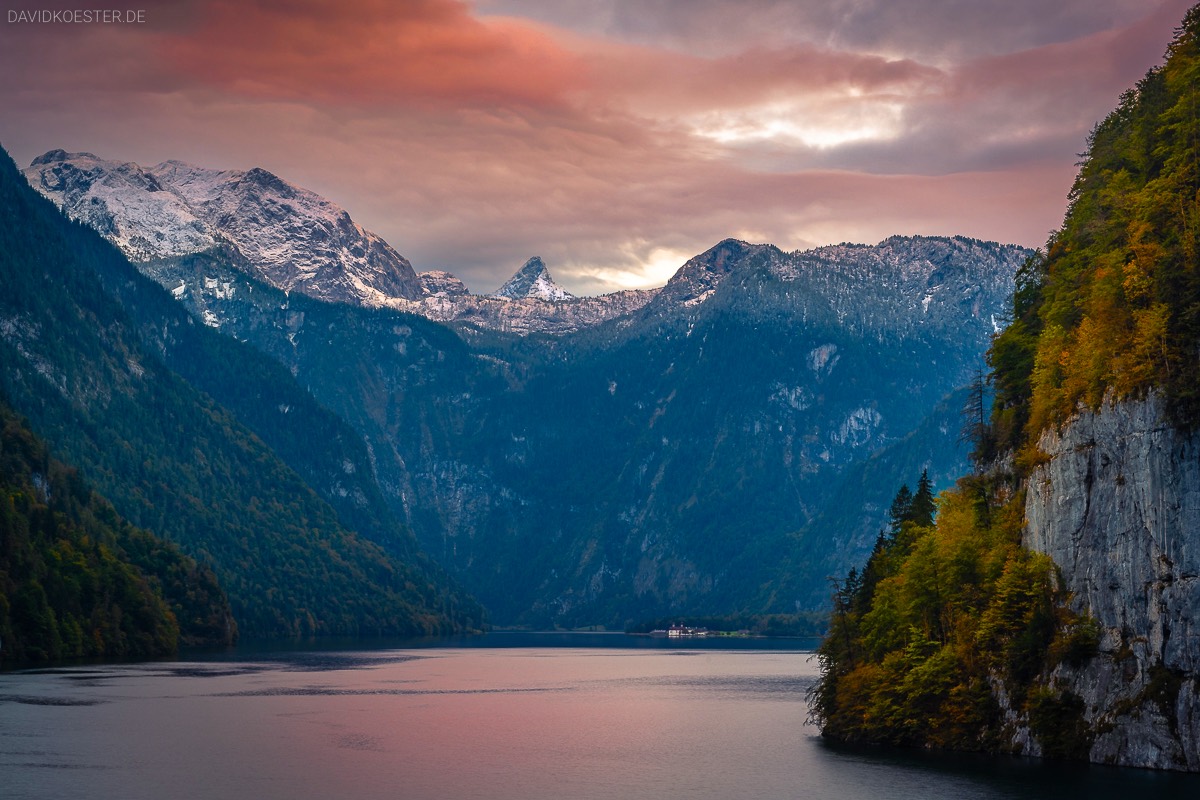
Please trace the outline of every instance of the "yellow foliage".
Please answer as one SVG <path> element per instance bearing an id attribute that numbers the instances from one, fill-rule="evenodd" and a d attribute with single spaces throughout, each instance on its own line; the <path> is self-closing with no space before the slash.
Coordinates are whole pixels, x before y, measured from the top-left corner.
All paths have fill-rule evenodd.
<path id="1" fill-rule="evenodd" d="M 1049 671 L 1053 659 L 1082 649 L 1055 643 L 1080 627 L 1080 620 L 1066 608 L 1067 596 L 1057 589 L 1054 565 L 1048 557 L 1023 550 L 1019 543 L 1023 494 L 1006 494 L 1006 503 L 982 514 L 979 486 L 967 480 L 939 498 L 936 526 L 908 530 L 915 538 L 907 545 L 896 540 L 874 555 L 866 570 L 888 570 L 873 588 L 868 609 L 859 619 L 850 614 L 836 614 L 830 626 L 839 633 L 826 639 L 820 651 L 823 668 L 822 681 L 813 692 L 814 716 L 823 723 L 826 734 L 838 738 L 940 747 L 982 747 L 999 735 L 993 727 L 991 685 L 996 681 L 1006 683 L 1012 696 L 1025 697 L 1028 682 Z"/>

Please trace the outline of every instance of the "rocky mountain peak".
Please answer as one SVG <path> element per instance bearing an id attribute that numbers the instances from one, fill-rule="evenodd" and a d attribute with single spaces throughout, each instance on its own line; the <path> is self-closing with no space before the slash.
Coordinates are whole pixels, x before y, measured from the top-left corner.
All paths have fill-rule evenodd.
<path id="1" fill-rule="evenodd" d="M 45 165 L 67 160 L 72 159 L 96 159 L 95 155 L 87 152 L 73 153 L 68 153 L 62 149 L 53 149 L 34 159 L 31 166 Z"/>
<path id="2" fill-rule="evenodd" d="M 691 305 L 703 302 L 723 279 L 745 262 L 747 258 L 760 252 L 775 249 L 768 245 L 754 245 L 730 238 L 722 241 L 708 250 L 692 258 L 677 270 L 660 293 L 658 301 L 659 305 Z"/>
<path id="3" fill-rule="evenodd" d="M 93 226 L 138 263 L 181 257 L 209 250 L 221 243 L 237 250 L 253 276 L 281 289 L 300 292 L 324 300 L 371 306 L 421 298 L 425 293 L 410 263 L 374 233 L 356 225 L 343 208 L 317 194 L 293 185 L 261 167 L 244 171 L 207 169 L 172 160 L 150 168 L 102 159 L 87 153 L 67 153 L 59 148 L 36 158 L 23 173 L 31 185 L 58 205 L 70 217 Z"/>
<path id="4" fill-rule="evenodd" d="M 420 273 L 418 277 L 426 294 L 430 296 L 459 297 L 465 297 L 470 294 L 469 289 L 463 281 L 449 272 L 436 270 Z"/>
<path id="5" fill-rule="evenodd" d="M 495 293 L 496 297 L 518 300 L 531 298 L 552 301 L 557 301 L 574 299 L 574 296 L 553 281 L 549 271 L 540 257 L 534 255 Z"/>

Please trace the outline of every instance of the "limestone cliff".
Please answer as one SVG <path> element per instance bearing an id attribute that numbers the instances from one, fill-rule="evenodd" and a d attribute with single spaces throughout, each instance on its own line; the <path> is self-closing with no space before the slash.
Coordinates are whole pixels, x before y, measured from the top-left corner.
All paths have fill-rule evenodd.
<path id="1" fill-rule="evenodd" d="M 1045 431 L 1038 446 L 1049 458 L 1027 480 L 1025 544 L 1054 558 L 1077 609 L 1091 615 L 1101 626 L 1100 653 L 1081 668 L 1060 665 L 1052 676 L 1058 687 L 1082 698 L 1084 719 L 1092 734 L 1090 760 L 1110 764 L 1200 771 L 1200 486 L 1200 434 L 1183 432 L 1164 420 L 1162 397 L 1154 393 L 1142 401 L 1106 402 L 1098 411 L 1080 413 L 1058 431 Z M 1023 745 L 1027 754 L 1037 754 L 1037 744 Z"/>

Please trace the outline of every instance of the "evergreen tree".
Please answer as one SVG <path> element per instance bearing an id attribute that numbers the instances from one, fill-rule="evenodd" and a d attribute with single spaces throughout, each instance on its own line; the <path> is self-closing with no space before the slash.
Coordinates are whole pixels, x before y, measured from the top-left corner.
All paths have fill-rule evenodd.
<path id="1" fill-rule="evenodd" d="M 994 446 L 988 421 L 987 386 L 987 377 L 982 369 L 977 369 L 968 389 L 967 401 L 962 410 L 962 427 L 960 433 L 960 441 L 968 444 L 972 447 L 969 455 L 977 473 L 982 471 L 986 464 L 994 458 Z"/>
<path id="2" fill-rule="evenodd" d="M 918 482 L 917 491 L 913 497 L 910 509 L 909 521 L 916 525 L 923 527 L 933 526 L 936 504 L 932 488 L 932 484 L 927 473 L 924 469 Z"/>
<path id="3" fill-rule="evenodd" d="M 903 484 L 898 491 L 891 505 L 889 512 L 889 520 L 890 538 L 894 541 L 901 531 L 904 522 L 911 521 L 913 502 L 913 495 L 907 484 Z"/>

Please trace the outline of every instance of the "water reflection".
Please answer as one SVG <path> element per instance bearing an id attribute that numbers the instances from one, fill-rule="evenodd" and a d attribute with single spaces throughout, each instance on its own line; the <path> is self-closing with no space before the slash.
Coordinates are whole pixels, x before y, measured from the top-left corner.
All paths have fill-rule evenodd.
<path id="1" fill-rule="evenodd" d="M 568 797 L 595 800 L 611 798 L 1050 798 L 1200 795 L 1200 778 L 1189 776 L 971 756 L 831 747 L 806 722 L 805 690 L 815 678 L 816 665 L 805 651 L 732 646 L 682 647 L 640 638 L 624 648 L 620 637 L 600 636 L 604 647 L 582 646 L 592 639 L 557 636 L 539 643 L 526 636 L 503 636 L 496 647 L 406 647 L 401 649 L 305 650 L 294 646 L 252 647 L 210 654 L 206 660 L 60 668 L 0 674 L 0 775 L 6 800 L 82 795 L 130 798 L 487 798 L 491 800 Z"/>

